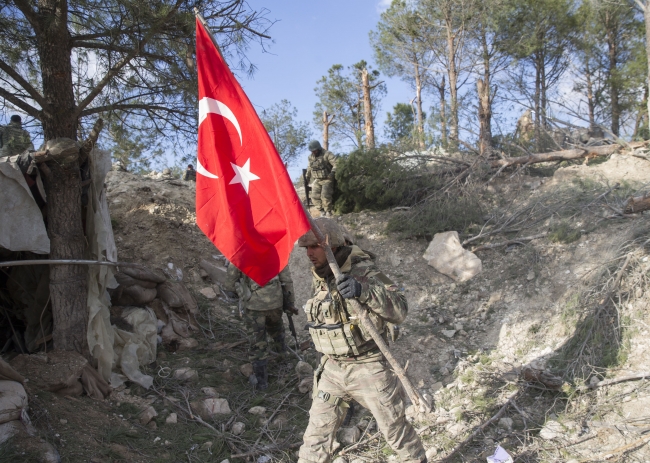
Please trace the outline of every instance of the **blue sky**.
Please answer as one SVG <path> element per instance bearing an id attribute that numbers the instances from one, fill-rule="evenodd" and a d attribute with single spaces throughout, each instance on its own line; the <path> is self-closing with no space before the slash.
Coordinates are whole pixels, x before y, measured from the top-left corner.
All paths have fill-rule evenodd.
<path id="1" fill-rule="evenodd" d="M 244 77 L 239 80 L 258 112 L 284 99 L 289 100 L 298 111 L 299 120 L 309 121 L 315 139 L 321 140 L 321 129 L 312 125 L 314 107 L 317 100 L 314 91 L 317 82 L 333 64 L 350 65 L 364 59 L 376 68 L 368 33 L 375 28 L 381 13 L 389 5 L 389 0 L 247 0 L 250 7 L 256 10 L 264 8 L 271 10 L 267 17 L 277 20 L 269 32 L 274 42 L 268 48 L 268 52 L 264 53 L 259 45 L 252 45 L 248 55 L 258 69 L 252 79 Z M 407 102 L 413 98 L 409 85 L 396 78 L 381 77 L 387 84 L 388 93 L 381 103 L 380 119 L 376 128 L 377 136 L 383 136 L 382 124 L 386 113 L 398 102 Z M 308 154 L 306 150 L 304 154 L 289 170 L 291 178 L 296 178 L 306 166 Z"/>

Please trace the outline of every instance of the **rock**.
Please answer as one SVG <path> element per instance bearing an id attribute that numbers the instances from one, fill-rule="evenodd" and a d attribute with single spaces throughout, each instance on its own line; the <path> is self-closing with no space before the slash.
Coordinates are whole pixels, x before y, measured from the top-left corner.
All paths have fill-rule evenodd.
<path id="1" fill-rule="evenodd" d="M 499 420 L 498 424 L 499 428 L 503 429 L 509 432 L 512 431 L 513 425 L 513 421 L 511 418 L 505 417 Z"/>
<path id="2" fill-rule="evenodd" d="M 208 274 L 214 283 L 218 283 L 222 284 L 222 285 L 226 283 L 227 271 L 225 267 L 218 265 L 208 260 L 202 259 L 199 265 Z"/>
<path id="3" fill-rule="evenodd" d="M 442 389 L 443 387 L 443 386 L 442 382 L 436 382 L 430 387 L 430 391 L 433 393 L 435 393 L 437 391 Z"/>
<path id="4" fill-rule="evenodd" d="M 199 342 L 196 339 L 192 338 L 182 338 L 178 343 L 178 349 L 179 351 L 186 350 L 190 350 L 195 348 L 199 346 Z"/>
<path id="5" fill-rule="evenodd" d="M 564 427 L 558 422 L 553 420 L 549 420 L 543 427 L 539 433 L 540 437 L 546 440 L 551 440 L 560 437 L 565 434 Z"/>
<path id="6" fill-rule="evenodd" d="M 449 375 L 450 372 L 448 368 L 444 367 L 442 367 L 439 371 L 441 375 L 445 376 Z"/>
<path id="7" fill-rule="evenodd" d="M 210 300 L 214 299 L 218 296 L 217 295 L 215 291 L 212 287 L 207 287 L 200 290 L 199 291 L 203 296 Z"/>
<path id="8" fill-rule="evenodd" d="M 347 463 L 347 461 L 344 457 L 340 456 L 336 458 L 331 462 L 334 463 Z"/>
<path id="9" fill-rule="evenodd" d="M 252 363 L 248 363 L 240 366 L 239 369 L 242 375 L 247 378 L 251 376 L 254 372 Z"/>
<path id="10" fill-rule="evenodd" d="M 300 379 L 302 379 L 308 377 L 313 377 L 313 373 L 314 371 L 312 366 L 306 362 L 302 361 L 299 361 L 296 366 L 295 369 L 296 373 Z"/>
<path id="11" fill-rule="evenodd" d="M 256 463 L 271 463 L 272 459 L 273 458 L 267 455 L 264 455 L 257 458 Z"/>
<path id="12" fill-rule="evenodd" d="M 245 430 L 245 423 L 241 422 L 235 422 L 232 426 L 231 432 L 235 435 L 242 435 Z"/>
<path id="13" fill-rule="evenodd" d="M 229 463 L 231 462 L 227 459 L 223 460 L 219 463 Z"/>
<path id="14" fill-rule="evenodd" d="M 213 445 L 213 442 L 211 441 L 206 441 L 201 445 L 201 449 L 204 450 L 210 451 Z"/>
<path id="15" fill-rule="evenodd" d="M 270 424 L 270 427 L 274 429 L 282 429 L 286 428 L 289 422 L 289 419 L 288 417 L 285 413 L 281 413 L 277 416 L 276 416 Z"/>
<path id="16" fill-rule="evenodd" d="M 218 397 L 218 393 L 214 387 L 203 387 L 202 389 L 201 387 L 201 392 L 205 395 L 209 397 L 213 397 L 216 398 Z"/>
<path id="17" fill-rule="evenodd" d="M 450 426 L 447 430 L 451 437 L 458 437 L 463 434 L 466 430 L 466 426 L 462 423 L 455 423 Z"/>
<path id="18" fill-rule="evenodd" d="M 151 406 L 148 406 L 139 416 L 139 420 L 142 425 L 147 425 L 154 417 L 158 416 L 158 415 L 155 409 Z"/>
<path id="19" fill-rule="evenodd" d="M 482 271 L 482 264 L 479 257 L 461 247 L 457 231 L 455 231 L 436 234 L 422 257 L 433 267 L 439 272 L 449 276 L 458 282 L 462 282 L 467 281 Z"/>
<path id="20" fill-rule="evenodd" d="M 255 406 L 250 409 L 249 409 L 248 413 L 255 415 L 262 416 L 264 416 L 266 413 L 266 408 L 261 406 Z"/>
<path id="21" fill-rule="evenodd" d="M 361 433 L 358 427 L 354 426 L 350 427 L 343 427 L 339 430 L 338 435 L 338 440 L 341 444 L 346 445 L 350 445 L 356 443 L 360 439 Z"/>
<path id="22" fill-rule="evenodd" d="M 454 326 L 455 330 L 458 331 L 462 331 L 464 327 L 463 324 L 459 323 L 456 323 Z"/>
<path id="23" fill-rule="evenodd" d="M 435 457 L 436 456 L 438 452 L 437 448 L 433 447 L 428 449 L 427 449 L 425 454 L 428 460 L 433 461 L 433 457 Z"/>
<path id="24" fill-rule="evenodd" d="M 61 419 L 59 420 L 60 424 L 65 425 L 69 422 L 65 419 Z"/>
<path id="25" fill-rule="evenodd" d="M 181 368 L 174 371 L 173 378 L 182 381 L 188 381 L 186 382 L 194 381 L 198 380 L 198 372 L 191 368 L 187 367 L 185 368 Z"/>
<path id="26" fill-rule="evenodd" d="M 534 271 L 532 270 L 530 270 L 527 275 L 527 280 L 530 281 L 534 280 L 536 276 Z"/>
<path id="27" fill-rule="evenodd" d="M 456 330 L 441 330 L 441 334 L 449 338 L 451 338 L 456 334 Z"/>
<path id="28" fill-rule="evenodd" d="M 195 401 L 190 404 L 193 411 L 194 411 L 205 420 L 211 419 L 217 415 L 226 415 L 232 413 L 227 400 L 226 399 L 212 398 L 196 401 Z"/>
<path id="29" fill-rule="evenodd" d="M 170 415 L 166 418 L 165 422 L 168 424 L 176 424 L 178 421 L 177 414 L 175 413 L 170 413 Z"/>

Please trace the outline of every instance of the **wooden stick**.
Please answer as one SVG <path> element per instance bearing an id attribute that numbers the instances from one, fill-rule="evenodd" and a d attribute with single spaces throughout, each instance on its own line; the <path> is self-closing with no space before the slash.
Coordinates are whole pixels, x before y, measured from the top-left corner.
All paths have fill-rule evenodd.
<path id="1" fill-rule="evenodd" d="M 405 371 L 389 350 L 390 349 L 370 318 L 367 310 L 363 308 L 356 298 L 346 300 L 352 307 L 364 328 L 368 331 L 380 350 L 391 366 L 393 370 L 402 383 L 407 394 L 412 403 L 416 406 L 430 412 L 431 408 L 416 389 L 406 375 Z M 343 275 L 332 251 L 324 236 L 305 207 L 305 212 L 310 222 L 311 228 L 319 244 L 325 251 L 329 265 L 336 280 Z"/>
<path id="2" fill-rule="evenodd" d="M 623 382 L 650 379 L 650 372 L 641 372 L 636 374 L 605 380 L 600 381 L 597 383 L 579 387 L 578 390 L 596 389 L 607 386 Z"/>
<path id="3" fill-rule="evenodd" d="M 364 440 L 362 440 L 353 445 L 350 446 L 342 450 L 342 451 L 338 454 L 342 456 L 354 450 L 355 450 L 361 446 L 366 444 L 372 441 L 381 436 L 381 431 L 376 432 L 376 433 Z"/>
<path id="4" fill-rule="evenodd" d="M 488 426 L 494 422 L 502 416 L 508 407 L 514 400 L 519 393 L 519 390 L 511 396 L 495 415 L 486 422 L 480 426 L 468 437 L 462 442 L 455 447 L 452 452 L 441 460 L 441 463 L 447 462 L 469 443 L 481 432 Z"/>

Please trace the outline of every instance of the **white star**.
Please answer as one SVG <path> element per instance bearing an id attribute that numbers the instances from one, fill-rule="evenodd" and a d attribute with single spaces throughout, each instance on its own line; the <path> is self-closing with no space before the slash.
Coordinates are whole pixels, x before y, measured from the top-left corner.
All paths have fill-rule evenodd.
<path id="1" fill-rule="evenodd" d="M 241 183 L 245 190 L 248 195 L 249 185 L 250 181 L 261 179 L 258 176 L 250 172 L 250 157 L 242 167 L 235 165 L 237 164 L 231 163 L 232 168 L 235 172 L 235 177 L 231 180 L 229 184 Z"/>

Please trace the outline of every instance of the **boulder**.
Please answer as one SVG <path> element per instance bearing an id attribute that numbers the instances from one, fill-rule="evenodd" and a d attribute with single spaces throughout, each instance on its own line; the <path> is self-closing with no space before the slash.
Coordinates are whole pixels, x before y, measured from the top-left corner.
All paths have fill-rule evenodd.
<path id="1" fill-rule="evenodd" d="M 465 282 L 481 272 L 482 268 L 482 264 L 480 260 L 477 256 L 463 248 L 460 243 L 458 233 L 454 231 L 435 234 L 423 256 L 427 263 L 439 272 L 448 276 L 459 282 Z"/>
<path id="2" fill-rule="evenodd" d="M 203 296 L 210 300 L 214 299 L 218 296 L 217 295 L 215 291 L 212 287 L 205 287 L 198 291 L 203 295 Z"/>

